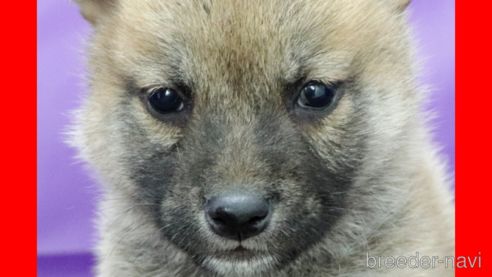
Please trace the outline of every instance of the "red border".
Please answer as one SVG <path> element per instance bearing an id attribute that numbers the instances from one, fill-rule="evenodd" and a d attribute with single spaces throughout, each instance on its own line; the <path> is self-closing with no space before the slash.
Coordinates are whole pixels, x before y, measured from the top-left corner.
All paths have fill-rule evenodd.
<path id="1" fill-rule="evenodd" d="M 1 155 L 2 167 L 2 175 L 0 199 L 1 207 L 2 257 L 2 276 L 35 276 L 36 272 L 36 156 L 36 28 L 36 1 L 3 1 L 0 11 L 0 24 L 2 28 L 0 45 L 2 53 L 2 92 L 0 114 L 2 120 L 0 137 L 2 149 Z"/>
<path id="2" fill-rule="evenodd" d="M 488 91 L 491 69 L 491 47 L 489 40 L 492 34 L 490 30 L 490 14 L 492 3 L 488 1 L 477 1 L 466 4 L 459 2 L 456 6 L 457 37 L 456 48 L 457 52 L 456 61 L 456 97 L 457 108 L 459 116 L 456 121 L 457 127 L 456 140 L 457 144 L 456 155 L 456 257 L 469 255 L 472 259 L 480 254 L 482 268 L 456 268 L 456 275 L 460 277 L 469 276 L 492 276 L 492 242 L 490 229 L 486 227 L 492 218 L 489 213 L 491 205 L 492 188 L 488 174 L 491 170 L 489 165 L 492 152 L 490 148 L 490 131 L 492 127 L 489 121 L 492 101 L 492 97 Z"/>

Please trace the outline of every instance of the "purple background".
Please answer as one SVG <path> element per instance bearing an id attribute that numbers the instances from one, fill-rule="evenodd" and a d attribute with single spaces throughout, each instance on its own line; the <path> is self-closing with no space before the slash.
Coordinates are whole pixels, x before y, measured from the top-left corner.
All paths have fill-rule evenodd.
<path id="1" fill-rule="evenodd" d="M 91 252 L 95 239 L 94 223 L 97 186 L 81 163 L 75 159 L 75 151 L 64 143 L 65 133 L 70 122 L 70 112 L 80 105 L 81 97 L 85 93 L 84 74 L 84 56 L 82 52 L 84 45 L 84 40 L 90 32 L 90 27 L 81 17 L 76 6 L 68 0 L 38 0 L 38 170 L 38 249 L 38 276 L 90 276 L 90 266 L 93 262 Z M 431 100 L 427 107 L 437 112 L 438 117 L 432 121 L 435 128 L 435 140 L 442 148 L 442 153 L 448 160 L 449 173 L 454 174 L 454 158 L 455 134 L 454 119 L 455 115 L 454 82 L 455 66 L 454 49 L 454 0 L 413 0 L 410 6 L 412 13 L 411 22 L 414 28 L 419 48 L 420 57 L 424 58 L 421 83 L 430 86 L 432 90 Z"/>

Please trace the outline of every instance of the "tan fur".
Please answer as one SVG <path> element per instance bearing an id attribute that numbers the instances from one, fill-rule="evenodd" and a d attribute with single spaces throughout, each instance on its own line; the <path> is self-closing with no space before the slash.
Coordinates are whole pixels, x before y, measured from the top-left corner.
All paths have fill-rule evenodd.
<path id="1" fill-rule="evenodd" d="M 434 269 L 367 269 L 366 253 L 372 256 L 413 256 L 417 251 L 422 255 L 445 257 L 454 255 L 454 214 L 442 164 L 435 153 L 425 126 L 425 114 L 419 110 L 423 91 L 416 85 L 413 47 L 404 9 L 409 0 L 301 0 L 275 1 L 253 0 L 174 1 L 166 0 L 111 1 L 79 0 L 84 17 L 94 25 L 89 64 L 91 93 L 78 113 L 73 139 L 83 158 L 93 165 L 104 184 L 105 195 L 101 205 L 98 277 L 160 276 L 307 276 L 369 277 L 373 276 L 454 276 L 454 270 L 440 264 Z M 284 106 L 279 81 L 292 79 L 302 67 L 308 74 L 306 78 L 331 83 L 356 79 L 333 112 L 317 124 L 294 124 L 280 107 L 271 112 L 280 119 L 281 127 L 299 129 L 330 169 L 348 160 L 346 129 L 352 118 L 363 115 L 361 126 L 353 126 L 366 140 L 367 153 L 362 157 L 352 189 L 347 194 L 349 209 L 324 239 L 306 251 L 283 271 L 255 272 L 250 268 L 263 267 L 271 261 L 236 264 L 218 263 L 214 274 L 190 262 L 186 253 L 161 237 L 158 228 L 145 219 L 130 198 L 139 190 L 129 174 L 127 160 L 138 162 L 146 157 L 128 151 L 128 137 L 136 147 L 147 144 L 167 148 L 187 138 L 185 129 L 164 123 L 151 116 L 137 97 L 128 97 L 127 82 L 132 78 L 140 88 L 171 83 L 173 69 L 178 68 L 184 81 L 192 82 L 194 105 L 191 123 L 200 124 L 209 112 L 234 127 L 223 142 L 224 151 L 219 156 L 211 176 L 221 176 L 222 180 L 211 186 L 213 190 L 232 182 L 264 185 L 267 181 L 264 163 L 258 158 L 258 148 L 251 136 L 259 119 L 252 111 Z M 225 249 L 233 244 L 210 235 L 206 239 L 218 249 Z M 254 239 L 244 243 L 255 250 L 268 247 Z M 190 198 L 201 193 L 199 189 L 186 191 Z M 204 220 L 197 212 L 195 221 L 203 228 Z M 305 203 L 316 211 L 318 203 L 313 200 Z M 130 128 L 126 121 L 138 122 L 139 129 Z M 280 224 L 283 218 L 280 214 L 271 224 Z M 286 190 L 296 190 L 295 185 L 285 183 Z M 196 210 L 198 204 L 189 203 Z"/>

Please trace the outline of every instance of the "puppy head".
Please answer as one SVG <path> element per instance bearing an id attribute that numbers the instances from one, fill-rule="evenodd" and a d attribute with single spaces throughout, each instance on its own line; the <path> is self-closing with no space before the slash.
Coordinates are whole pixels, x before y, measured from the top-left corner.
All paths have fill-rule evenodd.
<path id="1" fill-rule="evenodd" d="M 297 0 L 287 1 L 237 1 L 231 0 L 187 1 L 102 1 L 80 0 L 83 14 L 95 27 L 89 63 L 92 92 L 82 110 L 77 140 L 83 154 L 109 181 L 109 190 L 124 194 L 126 203 L 153 203 L 152 208 L 142 207 L 142 214 L 164 240 L 176 246 L 198 265 L 224 275 L 257 276 L 263 272 L 280 270 L 313 251 L 323 251 L 330 255 L 351 243 L 348 238 L 367 237 L 384 220 L 386 211 L 396 207 L 392 195 L 401 192 L 402 186 L 394 177 L 399 175 L 398 160 L 408 152 L 409 133 L 417 110 L 407 31 L 401 11 L 409 1 L 372 0 L 340 1 Z"/>

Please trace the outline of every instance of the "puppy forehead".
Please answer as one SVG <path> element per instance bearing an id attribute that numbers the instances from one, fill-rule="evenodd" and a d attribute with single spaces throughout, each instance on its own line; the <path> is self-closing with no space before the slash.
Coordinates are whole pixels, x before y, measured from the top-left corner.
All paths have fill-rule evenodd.
<path id="1" fill-rule="evenodd" d="M 186 0 L 177 2 L 148 0 L 123 2 L 120 7 L 121 13 L 116 28 L 121 30 L 118 34 L 123 49 L 125 44 L 132 44 L 129 49 L 134 49 L 134 57 L 144 56 L 155 60 L 163 59 L 175 66 L 186 67 L 188 62 L 194 63 L 196 71 L 209 71 L 205 68 L 201 68 L 197 66 L 215 64 L 215 70 L 219 70 L 224 67 L 238 66 L 242 67 L 265 66 L 270 62 L 279 60 L 288 39 L 296 35 L 286 25 L 285 12 L 280 11 L 285 4 L 268 1 L 234 1 L 230 0 L 206 1 L 196 1 Z M 296 19 L 289 18 L 289 22 Z"/>
<path id="2" fill-rule="evenodd" d="M 118 16 L 111 28 L 115 29 L 114 51 L 128 72 L 137 79 L 141 86 L 175 80 L 193 85 L 197 91 L 217 91 L 216 87 L 220 87 L 223 92 L 229 92 L 239 89 L 256 92 L 260 89 L 275 89 L 282 81 L 291 82 L 298 78 L 301 70 L 318 71 L 313 77 L 319 79 L 332 77 L 326 81 L 334 80 L 343 75 L 349 61 L 360 48 L 368 49 L 376 44 L 370 39 L 373 28 L 385 33 L 384 24 L 376 23 L 386 20 L 388 15 L 370 1 L 354 0 L 331 1 L 327 0 L 290 0 L 280 1 L 248 0 L 193 0 L 171 1 L 145 0 L 133 1 L 121 1 Z M 374 28 L 374 23 L 380 26 Z"/>

